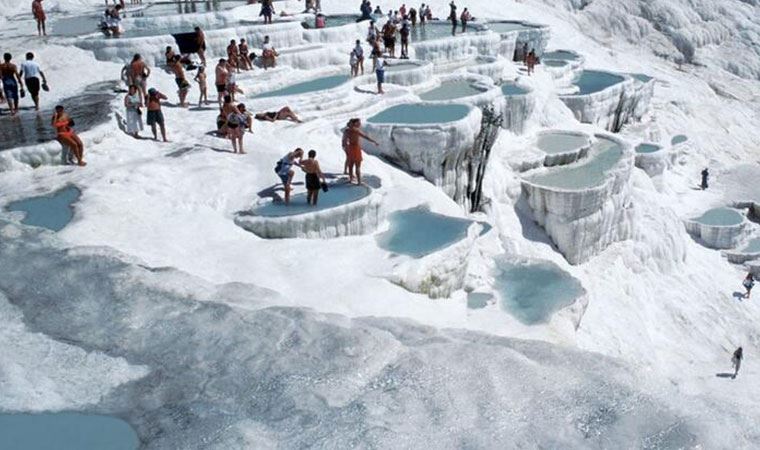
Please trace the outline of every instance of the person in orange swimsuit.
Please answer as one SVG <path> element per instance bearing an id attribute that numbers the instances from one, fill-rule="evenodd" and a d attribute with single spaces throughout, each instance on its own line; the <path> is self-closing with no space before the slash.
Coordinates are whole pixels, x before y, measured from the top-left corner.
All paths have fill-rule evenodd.
<path id="1" fill-rule="evenodd" d="M 46 20 L 46 16 L 42 2 L 44 0 L 32 0 L 32 12 L 37 24 L 38 35 L 42 36 L 46 36 L 46 26 L 45 24 Z"/>
<path id="2" fill-rule="evenodd" d="M 63 105 L 57 105 L 55 109 L 51 122 L 52 126 L 56 129 L 58 142 L 65 148 L 69 148 L 76 158 L 79 166 L 87 165 L 83 158 L 84 147 L 82 142 L 71 127 L 73 126 L 73 121 L 65 111 Z"/>
<path id="3" fill-rule="evenodd" d="M 379 146 L 379 143 L 361 131 L 361 119 L 355 118 L 349 121 L 347 130 L 344 134 L 344 140 L 343 144 L 346 149 L 349 179 L 350 181 L 354 181 L 354 169 L 356 173 L 356 183 L 361 185 L 361 165 L 363 158 L 361 144 L 361 138 L 365 139 Z"/>

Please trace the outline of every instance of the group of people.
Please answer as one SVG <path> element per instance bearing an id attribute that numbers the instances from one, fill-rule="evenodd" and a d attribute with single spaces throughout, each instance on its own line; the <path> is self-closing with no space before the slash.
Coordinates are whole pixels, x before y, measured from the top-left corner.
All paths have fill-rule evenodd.
<path id="1" fill-rule="evenodd" d="M 20 98 L 26 97 L 27 90 L 33 102 L 35 110 L 39 110 L 39 95 L 41 90 L 48 91 L 49 89 L 45 75 L 36 61 L 32 52 L 27 52 L 25 61 L 18 67 L 13 63 L 12 54 L 6 52 L 3 56 L 3 61 L 0 65 L 0 78 L 2 81 L 2 89 L 0 93 L 0 102 L 6 101 L 11 115 L 16 115 L 18 112 Z"/>

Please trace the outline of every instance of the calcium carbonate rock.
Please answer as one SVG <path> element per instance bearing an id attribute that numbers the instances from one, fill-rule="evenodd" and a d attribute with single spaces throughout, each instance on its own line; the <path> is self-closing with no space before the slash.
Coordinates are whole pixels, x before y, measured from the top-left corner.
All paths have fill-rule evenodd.
<path id="1" fill-rule="evenodd" d="M 489 31 L 477 31 L 450 37 L 437 39 L 413 43 L 409 47 L 413 50 L 415 58 L 436 63 L 442 63 L 460 60 L 464 60 L 481 55 L 490 56 L 498 54 L 499 48 L 501 41 L 499 35 L 493 33 Z"/>
<path id="2" fill-rule="evenodd" d="M 634 93 L 629 98 L 632 104 L 628 109 L 632 110 L 633 120 L 641 120 L 644 116 L 649 111 L 649 107 L 654 96 L 655 80 L 654 78 L 645 74 L 634 73 L 629 75 L 634 79 Z"/>
<path id="3" fill-rule="evenodd" d="M 735 248 L 744 237 L 747 221 L 745 216 L 736 210 L 728 208 L 715 208 L 705 212 L 702 216 L 693 219 L 689 219 L 685 221 L 686 230 L 703 244 L 709 248 L 718 249 L 728 249 Z"/>
<path id="4" fill-rule="evenodd" d="M 301 70 L 310 70 L 322 68 L 329 65 L 339 65 L 345 62 L 345 58 L 336 48 L 320 45 L 305 45 L 303 46 L 291 47 L 278 50 L 277 64 L 290 67 Z M 261 63 L 259 57 L 254 63 L 257 67 L 261 67 Z"/>
<path id="5" fill-rule="evenodd" d="M 167 34 L 154 36 L 130 38 L 126 36 L 118 39 L 94 38 L 83 38 L 76 41 L 76 45 L 81 48 L 92 51 L 97 59 L 111 61 L 117 60 L 130 61 L 135 53 L 140 53 L 149 65 L 163 65 L 165 58 L 164 51 L 167 46 L 176 47 L 176 42 L 173 36 Z M 245 38 L 251 50 L 256 51 L 263 43 L 265 36 L 269 36 L 275 48 L 284 48 L 297 46 L 303 44 L 303 29 L 299 22 L 282 22 L 269 25 L 245 25 L 221 29 L 205 31 L 207 47 L 213 49 L 225 49 L 231 40 Z"/>
<path id="6" fill-rule="evenodd" d="M 605 71 L 584 70 L 574 82 L 574 93 L 561 95 L 560 98 L 573 113 L 578 120 L 584 123 L 592 123 L 611 131 L 616 132 L 621 130 L 623 125 L 642 116 L 648 108 L 651 95 L 650 85 L 646 83 L 642 85 L 629 76 Z"/>
<path id="7" fill-rule="evenodd" d="M 502 83 L 503 103 L 501 110 L 502 112 L 502 127 L 516 134 L 522 134 L 525 130 L 529 119 L 535 108 L 536 102 L 536 98 L 532 88 L 516 84 L 513 82 Z"/>
<path id="8" fill-rule="evenodd" d="M 237 214 L 234 220 L 237 225 L 265 239 L 296 238 L 317 238 L 321 239 L 345 236 L 366 234 L 374 231 L 382 220 L 382 195 L 367 186 L 357 186 L 342 189 L 366 189 L 366 195 L 356 200 L 329 208 L 310 211 L 308 207 L 299 209 L 296 214 L 270 215 L 267 211 L 272 209 L 271 200 L 268 199 L 255 205 L 251 210 L 243 212 Z M 329 191 L 321 194 L 322 202 L 326 201 L 324 197 L 331 195 Z M 306 201 L 300 199 L 293 198 L 293 203 Z M 287 211 L 287 207 L 283 205 L 277 207 Z"/>
<path id="9" fill-rule="evenodd" d="M 528 51 L 533 50 L 539 58 L 542 56 L 548 44 L 551 34 L 550 28 L 545 25 L 538 24 L 520 21 L 492 21 L 487 24 L 488 27 L 500 35 L 502 42 L 501 55 L 516 61 L 521 61 L 524 56 L 524 48 Z"/>
<path id="10" fill-rule="evenodd" d="M 523 195 L 537 223 L 543 227 L 561 252 L 571 264 L 583 263 L 602 251 L 613 242 L 628 239 L 632 231 L 632 215 L 630 177 L 633 166 L 633 151 L 627 143 L 612 136 L 597 135 L 596 140 L 587 158 L 575 164 L 549 169 L 540 169 L 527 173 L 521 181 Z"/>
<path id="11" fill-rule="evenodd" d="M 429 181 L 442 189 L 448 196 L 461 203 L 466 202 L 469 173 L 469 164 L 472 158 L 473 146 L 480 131 L 482 114 L 478 108 L 459 104 L 449 105 L 439 105 L 428 103 L 414 105 L 398 105 L 378 114 L 375 118 L 384 117 L 388 113 L 397 114 L 395 118 L 383 119 L 381 123 L 373 118 L 368 119 L 365 128 L 367 133 L 379 142 L 379 146 L 366 146 L 365 151 L 385 158 L 407 171 L 421 174 Z M 446 122 L 435 122 L 435 115 L 443 110 L 447 115 Z M 411 114 L 424 116 L 412 118 Z"/>
<path id="12" fill-rule="evenodd" d="M 487 76 L 491 78 L 494 82 L 499 83 L 501 82 L 508 61 L 504 57 L 486 56 L 481 56 L 476 57 L 471 64 L 466 67 L 466 70 L 471 73 Z"/>
<path id="13" fill-rule="evenodd" d="M 314 28 L 303 30 L 303 36 L 304 40 L 311 43 L 334 43 L 338 44 L 349 45 L 357 39 L 362 39 L 366 36 L 367 22 L 353 22 L 341 26 L 337 26 L 318 29 Z M 335 18 L 338 16 L 327 16 L 328 25 L 332 17 Z M 308 20 L 312 22 L 315 20 L 313 15 Z"/>
<path id="14" fill-rule="evenodd" d="M 659 145 L 654 144 L 642 143 L 635 147 L 635 166 L 645 171 L 651 177 L 660 175 L 671 166 L 671 154 Z"/>

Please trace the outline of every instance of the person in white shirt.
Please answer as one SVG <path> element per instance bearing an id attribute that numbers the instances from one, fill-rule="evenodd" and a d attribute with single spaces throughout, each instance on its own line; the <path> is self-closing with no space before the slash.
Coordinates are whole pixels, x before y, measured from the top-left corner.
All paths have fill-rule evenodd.
<path id="1" fill-rule="evenodd" d="M 45 76 L 37 62 L 34 61 L 34 55 L 31 51 L 26 54 L 26 59 L 20 66 L 20 74 L 24 79 L 24 83 L 33 100 L 35 106 L 35 110 L 39 110 L 39 96 L 40 88 L 48 90 Z M 39 82 L 41 78 L 42 83 Z"/>
<path id="2" fill-rule="evenodd" d="M 353 52 L 356 56 L 357 62 L 357 71 L 356 75 L 358 76 L 360 71 L 363 76 L 364 70 L 363 64 L 364 60 L 364 53 L 361 44 L 360 40 L 357 39 Z"/>
<path id="3" fill-rule="evenodd" d="M 378 58 L 375 69 L 377 81 L 378 94 L 384 94 L 383 85 L 384 82 L 385 68 L 386 63 L 384 58 Z"/>

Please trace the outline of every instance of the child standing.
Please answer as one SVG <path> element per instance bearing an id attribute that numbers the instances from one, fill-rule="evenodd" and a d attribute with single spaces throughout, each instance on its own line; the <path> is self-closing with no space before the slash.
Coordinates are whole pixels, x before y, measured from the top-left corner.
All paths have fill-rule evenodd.
<path id="1" fill-rule="evenodd" d="M 198 105 L 200 107 L 202 103 L 208 105 L 209 103 L 207 95 L 207 77 L 204 66 L 200 66 L 194 79 L 198 84 L 200 93 Z"/>

